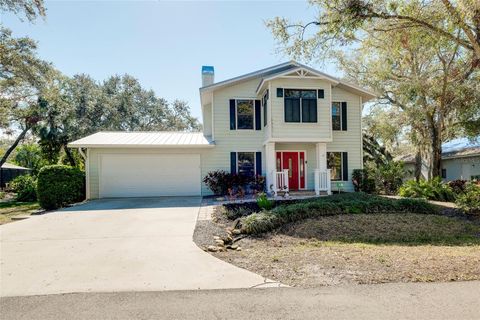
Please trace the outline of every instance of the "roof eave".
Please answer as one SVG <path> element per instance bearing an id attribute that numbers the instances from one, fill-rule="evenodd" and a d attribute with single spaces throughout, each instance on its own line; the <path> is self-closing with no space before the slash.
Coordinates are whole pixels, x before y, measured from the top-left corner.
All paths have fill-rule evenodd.
<path id="1" fill-rule="evenodd" d="M 215 143 L 205 144 L 194 144 L 190 145 L 184 144 L 172 144 L 156 145 L 134 144 L 95 144 L 81 143 L 79 144 L 68 144 L 67 147 L 72 148 L 145 148 L 153 148 L 157 149 L 168 148 L 211 148 L 215 147 Z"/>

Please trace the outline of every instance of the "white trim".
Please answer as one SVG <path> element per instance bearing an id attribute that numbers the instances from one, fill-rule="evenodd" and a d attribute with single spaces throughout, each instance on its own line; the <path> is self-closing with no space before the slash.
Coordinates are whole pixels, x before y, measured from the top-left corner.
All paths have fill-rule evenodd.
<path id="1" fill-rule="evenodd" d="M 283 90 L 283 97 L 279 97 L 284 100 L 283 101 L 283 115 L 282 124 L 287 125 L 295 125 L 302 124 L 302 128 L 306 125 L 310 125 L 315 126 L 320 125 L 319 118 L 319 109 L 318 105 L 319 105 L 318 91 L 318 87 L 289 87 L 287 88 L 282 88 Z M 307 91 L 314 90 L 317 103 L 317 111 L 316 109 L 317 117 L 317 121 L 315 122 L 303 122 L 302 115 L 303 114 L 302 109 L 303 105 L 302 103 L 302 99 L 300 96 L 300 121 L 298 122 L 286 122 L 285 117 L 285 90 L 303 90 Z M 309 98 L 313 101 L 315 99 Z"/>
<path id="2" fill-rule="evenodd" d="M 341 176 L 340 180 L 335 180 L 331 179 L 331 181 L 337 181 L 350 182 L 347 180 L 348 181 L 343 180 L 343 154 L 344 152 L 348 154 L 349 152 L 343 149 L 341 150 L 336 149 L 330 150 L 327 148 L 326 152 L 327 168 L 327 169 L 331 169 L 329 168 L 328 167 L 328 153 L 340 153 L 341 157 Z M 347 163 L 347 167 L 349 167 L 348 165 L 348 161 Z M 347 174 L 348 176 L 348 171 Z"/>
<path id="3" fill-rule="evenodd" d="M 260 131 L 263 129 L 257 130 L 256 129 L 256 122 L 255 105 L 255 101 L 259 99 L 253 98 L 231 98 L 235 100 L 235 130 L 238 131 Z M 249 100 L 253 102 L 253 127 L 252 129 L 239 129 L 238 126 L 238 112 L 237 101 L 240 100 Z"/>
<path id="4" fill-rule="evenodd" d="M 90 149 L 87 148 L 86 151 L 85 167 L 86 177 L 86 200 L 88 200 L 91 198 L 90 181 Z"/>
<path id="5" fill-rule="evenodd" d="M 333 130 L 332 113 L 332 106 L 333 88 L 331 84 L 330 85 L 329 103 L 329 124 L 330 138 L 333 142 Z"/>
<path id="6" fill-rule="evenodd" d="M 331 101 L 330 109 L 331 111 L 331 121 L 332 119 L 331 126 L 331 130 L 337 132 L 348 131 L 348 127 L 347 130 L 343 130 L 343 114 L 342 105 L 342 101 Z M 333 103 L 339 103 L 340 105 L 340 111 L 339 109 L 340 117 L 340 129 L 333 129 L 333 113 L 332 111 L 333 107 Z M 348 108 L 347 111 L 348 113 Z"/>
<path id="7" fill-rule="evenodd" d="M 214 100 L 214 94 L 212 91 L 211 96 L 211 103 L 212 121 L 212 141 L 215 141 L 215 125 L 214 120 L 215 122 Z"/>
<path id="8" fill-rule="evenodd" d="M 326 138 L 304 138 L 298 137 L 300 138 L 271 138 L 263 142 L 264 145 L 271 142 L 281 143 L 283 142 L 287 143 L 291 142 L 302 143 L 317 143 L 328 142 L 332 142 L 332 139 Z"/>
<path id="9" fill-rule="evenodd" d="M 256 178 L 257 173 L 257 169 L 256 162 L 257 162 L 256 155 L 257 152 L 263 152 L 261 151 L 231 151 L 236 153 L 236 174 L 239 175 L 238 165 L 239 159 L 238 154 L 241 153 L 253 153 L 254 163 L 254 175 Z"/>
<path id="10" fill-rule="evenodd" d="M 267 114 L 267 135 L 267 139 L 272 138 L 273 133 L 273 129 L 272 116 L 273 110 L 272 105 L 273 107 L 271 84 L 270 82 L 268 86 L 269 98 L 270 106 L 270 110 Z"/>
<path id="11" fill-rule="evenodd" d="M 296 63 L 297 67 L 273 75 L 268 77 L 264 78 L 257 87 L 256 93 L 260 92 L 264 84 L 269 81 L 279 78 L 294 79 L 312 79 L 325 80 L 335 84 L 335 85 L 340 84 L 340 80 L 321 72 L 304 65 Z M 294 73 L 299 71 L 306 71 L 311 74 L 316 75 L 316 77 L 312 76 L 303 76 L 299 75 L 295 76 L 288 76 L 289 74 Z"/>
<path id="12" fill-rule="evenodd" d="M 187 149 L 191 149 L 211 148 L 215 147 L 215 144 L 194 145 L 178 144 L 165 144 L 157 145 L 135 144 L 68 144 L 67 147 L 72 148 L 127 148 L 142 149 L 140 148 L 147 149 L 157 149 L 172 148 Z"/>
<path id="13" fill-rule="evenodd" d="M 307 160 L 307 151 L 305 150 L 275 150 L 275 170 L 277 169 L 276 166 L 277 153 L 281 153 L 280 159 L 281 165 L 280 163 L 281 169 L 281 170 L 285 170 L 283 168 L 283 153 L 286 152 L 297 153 L 298 155 L 298 183 L 299 189 L 297 190 L 308 190 L 307 185 L 308 185 Z M 304 152 L 304 187 L 300 188 L 301 184 L 300 175 L 300 152 Z M 291 190 L 290 186 L 289 187 Z"/>

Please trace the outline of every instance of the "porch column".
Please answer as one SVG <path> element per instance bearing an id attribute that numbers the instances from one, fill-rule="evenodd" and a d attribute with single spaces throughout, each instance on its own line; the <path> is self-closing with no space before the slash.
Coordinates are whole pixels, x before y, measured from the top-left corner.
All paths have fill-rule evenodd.
<path id="1" fill-rule="evenodd" d="M 274 172 L 276 169 L 276 164 L 275 143 L 273 142 L 269 142 L 265 144 L 265 159 L 266 169 L 265 173 L 266 177 L 266 185 L 267 193 L 271 195 L 271 186 L 275 184 L 274 177 Z"/>
<path id="2" fill-rule="evenodd" d="M 325 172 L 327 169 L 327 158 L 326 143 L 317 143 L 316 146 L 316 168 L 320 170 L 321 172 Z"/>

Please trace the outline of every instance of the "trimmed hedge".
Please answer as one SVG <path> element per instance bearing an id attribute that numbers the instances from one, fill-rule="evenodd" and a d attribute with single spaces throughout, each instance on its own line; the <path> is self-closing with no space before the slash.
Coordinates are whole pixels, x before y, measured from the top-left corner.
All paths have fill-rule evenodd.
<path id="1" fill-rule="evenodd" d="M 311 199 L 291 204 L 278 206 L 271 210 L 252 214 L 246 217 L 242 218 L 242 231 L 248 234 L 258 234 L 271 231 L 285 224 L 309 218 L 324 216 L 344 214 L 362 214 L 389 213 L 409 213 L 428 214 L 437 213 L 438 209 L 433 205 L 423 200 L 413 199 L 393 199 L 359 193 L 351 193 L 349 194 L 341 194 L 328 197 Z"/>
<path id="2" fill-rule="evenodd" d="M 21 175 L 16 177 L 9 183 L 9 187 L 16 193 L 16 200 L 22 202 L 32 202 L 37 200 L 36 187 L 36 183 L 35 178 L 28 174 L 24 174 L 26 175 Z"/>
<path id="3" fill-rule="evenodd" d="M 56 209 L 85 199 L 85 176 L 84 172 L 77 168 L 63 165 L 44 166 L 38 174 L 37 191 L 39 203 L 42 208 L 49 210 Z"/>

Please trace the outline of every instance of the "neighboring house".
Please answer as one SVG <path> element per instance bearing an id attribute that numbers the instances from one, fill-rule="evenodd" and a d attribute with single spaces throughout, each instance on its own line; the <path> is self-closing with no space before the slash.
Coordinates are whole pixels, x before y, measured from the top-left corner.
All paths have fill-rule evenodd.
<path id="1" fill-rule="evenodd" d="M 205 65 L 202 69 L 202 85 L 200 92 L 204 131 L 200 133 L 170 132 L 101 132 L 70 143 L 68 147 L 79 148 L 86 158 L 87 184 L 87 198 L 146 196 L 189 195 L 208 195 L 212 193 L 201 181 L 209 171 L 222 170 L 247 176 L 265 175 L 268 192 L 275 192 L 287 188 L 291 190 L 311 190 L 329 192 L 331 180 L 334 190 L 336 182 L 341 182 L 342 189 L 352 191 L 351 171 L 362 167 L 362 145 L 361 122 L 362 104 L 374 98 L 373 94 L 363 89 L 296 62 L 289 62 L 216 83 L 214 81 L 214 69 Z"/>
<path id="2" fill-rule="evenodd" d="M 19 166 L 9 163 L 5 163 L 1 166 L 0 171 L 0 188 L 5 188 L 7 183 L 8 183 L 12 180 L 18 176 L 31 173 L 31 169 Z"/>
<path id="3" fill-rule="evenodd" d="M 465 139 L 457 139 L 443 145 L 442 144 L 443 153 L 442 151 L 441 174 L 442 180 L 446 181 L 450 181 L 459 179 L 464 180 L 480 180 L 480 142 L 472 142 Z M 414 179 L 415 160 L 413 155 L 407 155 L 398 159 L 404 161 L 406 169 L 408 173 L 408 179 Z M 429 167 L 428 164 L 422 162 L 422 178 L 428 178 Z"/>

